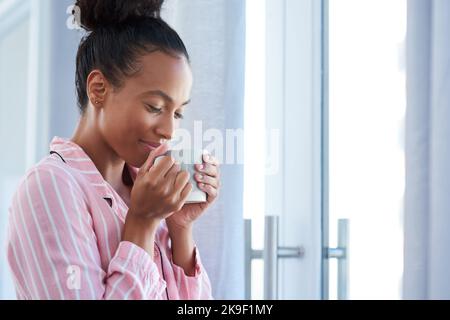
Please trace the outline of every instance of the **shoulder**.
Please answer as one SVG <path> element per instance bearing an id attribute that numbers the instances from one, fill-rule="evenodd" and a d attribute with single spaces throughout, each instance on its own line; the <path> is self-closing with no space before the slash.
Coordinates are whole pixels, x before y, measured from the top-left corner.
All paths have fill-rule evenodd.
<path id="1" fill-rule="evenodd" d="M 75 226 L 81 229 L 80 218 L 89 214 L 89 210 L 86 193 L 83 191 L 75 172 L 68 167 L 62 162 L 49 157 L 42 160 L 28 170 L 19 183 L 11 200 L 9 211 L 11 227 L 10 232 L 10 238 L 27 234 L 30 239 L 39 239 L 51 242 L 57 237 L 67 235 L 71 226 Z M 91 224 L 91 220 L 88 218 L 87 223 Z"/>
<path id="2" fill-rule="evenodd" d="M 34 177 L 39 176 L 43 176 L 39 179 L 46 184 L 52 182 L 52 183 L 56 182 L 60 184 L 68 185 L 72 185 L 76 188 L 79 188 L 83 180 L 78 171 L 61 161 L 61 160 L 51 156 L 48 156 L 42 160 L 28 171 L 24 179 L 29 180 Z"/>
<path id="3" fill-rule="evenodd" d="M 61 161 L 50 156 L 43 159 L 37 164 L 30 168 L 25 174 L 19 183 L 13 198 L 13 205 L 18 202 L 30 204 L 38 204 L 54 197 L 64 197 L 74 195 L 78 197 L 83 197 L 83 183 L 78 173 Z"/>

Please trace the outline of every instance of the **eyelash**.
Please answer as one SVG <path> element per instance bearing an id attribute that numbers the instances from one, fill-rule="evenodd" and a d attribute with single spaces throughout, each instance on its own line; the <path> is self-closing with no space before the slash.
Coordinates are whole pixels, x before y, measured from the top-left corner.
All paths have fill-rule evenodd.
<path id="1" fill-rule="evenodd" d="M 150 105 L 145 105 L 148 107 L 149 111 L 153 113 L 157 113 L 160 114 L 162 110 L 163 109 L 160 109 Z M 184 119 L 184 116 L 180 113 L 175 113 L 175 119 Z"/>

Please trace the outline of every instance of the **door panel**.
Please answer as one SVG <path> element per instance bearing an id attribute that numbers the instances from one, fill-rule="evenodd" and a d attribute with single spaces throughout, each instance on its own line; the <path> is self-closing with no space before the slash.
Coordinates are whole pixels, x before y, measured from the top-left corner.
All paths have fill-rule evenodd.
<path id="1" fill-rule="evenodd" d="M 349 219 L 347 299 L 400 299 L 403 262 L 403 232 L 402 227 L 405 180 L 404 149 L 404 120 L 406 108 L 406 93 L 404 52 L 406 32 L 406 0 L 329 0 L 328 20 L 329 98 L 328 112 L 329 118 L 328 148 L 329 180 L 329 216 L 324 216 L 329 222 L 329 247 L 337 247 L 338 219 Z M 329 266 L 329 299 L 337 299 L 338 283 L 337 261 L 332 259 Z"/>

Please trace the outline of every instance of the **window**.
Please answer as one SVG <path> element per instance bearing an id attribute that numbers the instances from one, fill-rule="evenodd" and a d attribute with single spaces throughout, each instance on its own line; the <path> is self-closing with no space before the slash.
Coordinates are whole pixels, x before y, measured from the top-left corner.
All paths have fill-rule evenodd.
<path id="1" fill-rule="evenodd" d="M 406 0 L 329 0 L 329 215 L 330 237 L 331 246 L 336 247 L 337 219 L 349 218 L 349 266 L 348 299 L 400 299 L 403 262 L 403 200 L 405 184 L 404 137 L 404 120 L 406 108 L 405 58 L 406 16 Z M 336 263 L 330 260 L 330 299 L 336 299 Z"/>
<path id="2" fill-rule="evenodd" d="M 244 211 L 245 217 L 253 219 L 253 249 L 263 250 L 265 240 L 278 246 L 277 260 L 265 271 L 263 260 L 259 259 L 253 261 L 252 279 L 253 299 L 269 298 L 282 299 L 317 299 L 321 297 L 321 150 L 321 122 L 322 2 L 315 0 L 247 0 L 247 43 L 245 115 Z M 271 221 L 277 221 L 278 228 L 271 228 L 273 232 L 264 239 L 265 223 L 266 216 L 272 216 Z M 271 284 L 264 289 L 264 280 Z"/>

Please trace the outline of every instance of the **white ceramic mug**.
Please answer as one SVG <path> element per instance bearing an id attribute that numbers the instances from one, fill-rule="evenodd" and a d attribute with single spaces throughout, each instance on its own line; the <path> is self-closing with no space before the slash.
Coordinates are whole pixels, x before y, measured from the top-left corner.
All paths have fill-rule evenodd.
<path id="1" fill-rule="evenodd" d="M 194 177 L 194 173 L 198 173 L 195 168 L 195 164 L 202 164 L 204 151 L 203 150 L 187 149 L 182 149 L 178 150 L 169 150 L 163 155 L 156 158 L 154 164 L 156 164 L 165 156 L 171 156 L 180 164 L 181 170 L 189 172 L 190 176 L 190 182 L 193 187 L 185 203 L 187 204 L 192 203 L 201 203 L 207 201 L 207 194 L 203 191 L 198 188 L 198 184 Z"/>

